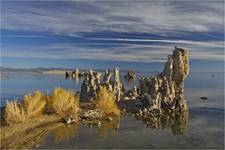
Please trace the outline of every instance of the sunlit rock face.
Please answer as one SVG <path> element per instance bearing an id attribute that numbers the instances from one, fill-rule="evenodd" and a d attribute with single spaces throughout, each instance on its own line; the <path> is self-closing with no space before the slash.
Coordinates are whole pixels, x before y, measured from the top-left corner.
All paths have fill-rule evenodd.
<path id="1" fill-rule="evenodd" d="M 81 100 L 90 100 L 94 98 L 96 94 L 97 89 L 99 88 L 100 80 L 100 75 L 101 77 L 100 73 L 92 71 L 93 70 L 89 70 L 89 71 L 85 73 L 84 78 L 84 80 L 81 87 L 81 91 L 80 96 Z"/>
<path id="2" fill-rule="evenodd" d="M 104 87 L 110 92 L 112 92 L 113 91 L 112 84 L 110 80 L 112 75 L 111 74 L 109 69 L 105 70 L 105 74 L 104 72 L 102 83 L 101 83 L 103 87 Z"/>
<path id="3" fill-rule="evenodd" d="M 165 65 L 165 67 L 162 73 L 161 73 L 156 76 L 145 78 L 146 77 L 141 78 L 139 86 L 139 94 L 144 95 L 148 94 L 150 96 L 144 96 L 146 101 L 150 102 L 149 103 L 149 108 L 167 111 L 183 111 L 188 109 L 184 96 L 183 91 L 184 93 L 184 81 L 187 76 L 188 76 L 189 72 L 189 56 L 187 50 L 180 48 L 175 47 L 173 54 L 168 56 L 168 59 Z"/>
<path id="4" fill-rule="evenodd" d="M 105 70 L 105 74 L 104 72 L 102 81 L 100 80 L 101 76 L 102 75 L 98 72 L 97 72 L 90 70 L 89 71 L 85 73 L 83 83 L 82 83 L 80 96 L 81 100 L 92 100 L 95 98 L 97 90 L 98 90 L 100 86 L 102 86 L 106 88 L 109 92 L 114 94 L 116 98 L 116 101 L 119 101 L 123 90 L 122 89 L 122 84 L 120 81 L 120 71 L 118 67 L 117 66 L 114 70 L 114 76 L 113 80 L 111 80 L 111 76 L 112 76 L 109 70 Z"/>
<path id="5" fill-rule="evenodd" d="M 114 78 L 113 87 L 113 91 L 115 94 L 117 102 L 118 101 L 120 100 L 121 93 L 122 85 L 120 81 L 120 72 L 119 67 L 116 67 L 114 70 Z"/>
<path id="6" fill-rule="evenodd" d="M 129 80 L 133 79 L 133 81 L 136 77 L 135 72 L 134 70 L 128 70 L 124 77 L 125 79 Z"/>

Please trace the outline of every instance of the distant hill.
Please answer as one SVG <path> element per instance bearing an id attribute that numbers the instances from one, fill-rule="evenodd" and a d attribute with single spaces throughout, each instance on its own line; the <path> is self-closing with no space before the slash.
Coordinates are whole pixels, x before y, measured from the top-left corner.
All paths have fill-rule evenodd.
<path id="1" fill-rule="evenodd" d="M 11 73 L 15 72 L 19 72 L 34 73 L 41 73 L 54 70 L 66 70 L 68 69 L 56 68 L 41 68 L 43 67 L 35 68 L 12 68 L 4 67 L 0 67 L 1 72 L 5 73 L 9 72 L 13 72 Z"/>
<path id="2" fill-rule="evenodd" d="M 37 73 L 44 74 L 42 73 L 49 74 L 61 74 L 66 71 L 71 71 L 76 69 L 74 68 L 75 69 L 67 68 L 53 68 L 55 67 L 47 68 L 42 67 L 34 68 L 14 68 L 4 67 L 0 67 L 0 71 L 1 75 L 3 73 L 14 73 L 18 72 L 19 74 L 19 72 L 24 73 Z M 149 73 L 151 72 L 156 73 L 159 71 L 137 71 L 135 72 L 144 73 Z M 99 72 L 104 72 L 104 70 L 102 69 L 91 69 Z M 121 69 L 120 73 L 124 73 L 128 70 Z M 87 71 L 87 69 L 79 69 L 79 71 L 84 72 L 82 71 Z M 113 72 L 113 68 L 109 68 L 111 72 L 112 70 Z"/>
<path id="3" fill-rule="evenodd" d="M 3 73 L 18 73 L 16 72 L 20 73 L 18 72 L 25 73 L 39 73 L 43 74 L 41 73 L 49 74 L 47 73 L 52 74 L 62 74 L 62 72 L 69 71 L 71 71 L 75 69 L 67 68 L 45 68 L 41 67 L 35 68 L 12 68 L 4 67 L 0 67 L 0 72 Z M 87 70 L 81 69 L 78 70 L 81 71 L 85 71 Z M 98 69 L 97 71 L 99 71 Z"/>

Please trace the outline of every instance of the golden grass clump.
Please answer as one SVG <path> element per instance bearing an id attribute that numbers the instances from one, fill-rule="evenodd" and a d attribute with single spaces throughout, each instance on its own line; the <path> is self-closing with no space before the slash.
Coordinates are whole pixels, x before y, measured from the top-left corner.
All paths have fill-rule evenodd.
<path id="1" fill-rule="evenodd" d="M 79 96 L 74 93 L 73 91 L 67 90 L 60 88 L 55 88 L 53 91 L 52 95 L 48 97 L 47 104 L 49 109 L 55 113 L 61 115 L 66 115 L 77 116 L 79 109 Z"/>
<path id="2" fill-rule="evenodd" d="M 5 119 L 6 123 L 10 124 L 15 123 L 24 122 L 26 118 L 25 113 L 25 112 L 22 105 L 21 104 L 16 102 L 17 101 L 8 101 L 6 102 L 5 111 Z"/>
<path id="3" fill-rule="evenodd" d="M 46 96 L 43 95 L 40 91 L 36 91 L 33 95 L 29 94 L 28 94 L 24 96 L 23 105 L 24 109 L 26 113 L 26 117 L 28 118 L 35 117 L 42 115 L 42 114 L 45 109 L 46 103 Z"/>
<path id="4" fill-rule="evenodd" d="M 116 103 L 115 97 L 112 93 L 108 93 L 110 92 L 104 87 L 100 87 L 98 91 L 97 90 L 96 105 L 103 113 L 103 114 L 107 116 L 108 115 L 114 115 L 118 116 L 120 115 L 120 111 Z"/>

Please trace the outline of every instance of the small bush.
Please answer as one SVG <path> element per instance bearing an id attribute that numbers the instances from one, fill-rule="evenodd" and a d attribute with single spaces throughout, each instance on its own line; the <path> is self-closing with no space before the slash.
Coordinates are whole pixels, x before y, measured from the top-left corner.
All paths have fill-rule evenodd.
<path id="1" fill-rule="evenodd" d="M 60 88 L 55 88 L 53 91 L 52 95 L 48 97 L 47 104 L 49 109 L 55 113 L 61 115 L 67 115 L 76 116 L 78 114 L 79 108 L 79 96 L 74 93 L 73 91 L 67 90 Z"/>
<path id="2" fill-rule="evenodd" d="M 16 102 L 17 101 L 8 101 L 6 102 L 5 111 L 5 119 L 6 123 L 10 124 L 15 123 L 24 122 L 26 117 L 25 116 L 25 112 L 22 105 L 21 104 Z"/>
<path id="3" fill-rule="evenodd" d="M 114 115 L 118 116 L 120 115 L 120 111 L 116 103 L 116 100 L 114 95 L 109 92 L 108 91 L 106 88 L 102 87 L 101 86 L 97 92 L 96 102 L 96 106 L 103 112 L 103 114 L 107 116 L 108 115 Z"/>
<path id="4" fill-rule="evenodd" d="M 35 95 L 28 94 L 24 96 L 23 105 L 24 109 L 26 113 L 26 117 L 28 118 L 40 116 L 43 112 L 45 109 L 46 101 L 45 96 L 39 91 L 37 91 L 33 94 Z"/>

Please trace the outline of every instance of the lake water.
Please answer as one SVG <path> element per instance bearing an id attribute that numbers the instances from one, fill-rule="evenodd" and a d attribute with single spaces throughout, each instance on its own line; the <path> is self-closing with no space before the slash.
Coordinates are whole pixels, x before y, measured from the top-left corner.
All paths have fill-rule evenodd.
<path id="1" fill-rule="evenodd" d="M 43 141 L 39 148 L 209 148 L 211 149 L 224 147 L 224 73 L 191 73 L 185 81 L 185 97 L 190 109 L 189 114 L 183 117 L 183 121 L 180 121 L 176 124 L 166 124 L 161 120 L 159 126 L 147 125 L 144 121 L 138 120 L 131 116 L 124 116 L 115 119 L 111 122 L 102 122 L 102 126 L 99 128 L 95 126 L 76 125 L 64 126 L 57 128 L 43 138 Z M 25 73 L 16 73 L 14 74 L 9 74 L 8 77 L 1 79 L 1 106 L 4 106 L 6 100 L 11 100 L 16 99 L 21 100 L 24 94 L 38 90 L 48 94 L 52 91 L 53 88 L 59 86 L 68 89 L 79 90 L 82 82 L 81 80 L 75 80 L 67 79 L 62 75 L 48 75 Z M 138 80 L 131 84 L 124 80 L 125 87 L 131 88 L 133 84 L 138 84 Z M 208 100 L 201 100 L 200 96 L 208 97 Z M 146 73 L 143 75 L 153 75 L 150 73 Z M 138 78 L 142 75 L 138 74 Z"/>

